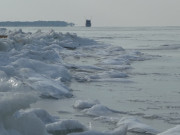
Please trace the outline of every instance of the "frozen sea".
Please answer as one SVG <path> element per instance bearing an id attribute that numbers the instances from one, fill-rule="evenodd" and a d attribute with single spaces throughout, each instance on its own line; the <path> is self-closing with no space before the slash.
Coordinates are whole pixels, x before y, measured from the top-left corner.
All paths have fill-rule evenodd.
<path id="1" fill-rule="evenodd" d="M 25 121 L 34 116 L 29 116 L 28 108 L 40 108 L 46 111 L 53 116 L 59 117 L 60 120 L 77 120 L 90 130 L 102 132 L 103 131 L 110 131 L 116 128 L 120 125 L 128 125 L 128 130 L 127 135 L 135 135 L 158 134 L 176 126 L 180 125 L 180 34 L 180 27 L 94 27 L 90 28 L 82 27 L 55 27 L 51 28 L 25 27 L 20 29 L 10 27 L 5 30 L 0 31 L 10 34 L 9 39 L 0 39 L 0 53 L 1 57 L 0 68 L 0 91 L 2 98 L 0 104 L 0 108 L 8 111 L 0 111 L 0 127 L 4 132 L 0 133 L 9 135 L 13 134 L 22 135 L 29 134 L 13 125 L 8 123 L 16 123 L 15 117 L 25 117 Z M 11 111 L 13 104 L 8 105 L 9 100 L 17 106 Z M 53 120 L 44 124 L 50 124 L 58 120 Z M 176 134 L 170 134 L 175 135 L 180 134 L 180 129 Z M 28 119 L 24 116 L 28 112 Z M 46 130 L 42 132 L 46 135 Z M 18 97 L 21 97 L 19 102 Z"/>

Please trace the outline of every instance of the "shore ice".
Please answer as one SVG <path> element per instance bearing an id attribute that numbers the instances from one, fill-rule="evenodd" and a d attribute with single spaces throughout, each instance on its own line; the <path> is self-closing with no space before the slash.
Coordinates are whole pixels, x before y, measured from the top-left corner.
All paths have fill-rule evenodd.
<path id="1" fill-rule="evenodd" d="M 79 37 L 73 34 L 64 34 L 51 31 L 45 33 L 40 30 L 34 33 L 26 33 L 21 30 L 15 31 L 9 31 L 5 29 L 0 29 L 3 33 L 8 35 L 8 39 L 0 39 L 0 135 L 48 135 L 45 124 L 49 123 L 53 129 L 59 128 L 62 123 L 58 121 L 58 125 L 51 123 L 56 121 L 53 116 L 49 115 L 45 110 L 37 109 L 27 109 L 30 105 L 38 100 L 38 96 L 45 98 L 52 98 L 58 99 L 66 97 L 73 97 L 70 89 L 64 84 L 70 82 L 72 77 L 67 68 L 67 64 L 64 63 L 60 54 L 64 49 L 68 49 L 72 50 L 81 46 L 92 45 L 96 44 L 96 42 L 92 40 Z M 92 70 L 94 69 L 100 71 L 107 67 L 114 70 L 99 73 L 97 77 L 92 75 L 88 76 L 95 80 L 103 80 L 102 77 L 107 77 L 106 81 L 115 78 L 125 78 L 129 76 L 125 73 L 119 71 L 116 75 L 116 70 L 130 69 L 132 67 L 129 66 L 132 61 L 142 61 L 150 58 L 142 57 L 143 53 L 137 52 L 126 54 L 123 48 L 119 47 L 114 49 L 106 50 L 108 52 L 98 52 L 97 55 L 108 56 L 108 58 L 98 63 L 98 67 L 75 66 L 85 70 Z M 92 131 L 88 131 L 80 133 L 73 133 L 70 135 L 117 135 L 115 134 L 125 135 L 128 127 L 129 130 L 139 131 L 149 133 L 157 133 L 156 131 L 148 126 L 141 123 L 136 120 L 130 119 L 132 120 L 119 121 L 118 125 L 127 124 L 128 126 L 118 128 L 113 131 L 102 132 Z M 76 108 L 83 109 L 86 114 L 96 116 L 103 116 L 112 114 L 114 111 L 100 104 L 92 103 L 82 101 L 73 106 Z M 179 135 L 179 126 L 178 126 L 165 132 L 158 134 L 159 135 Z M 114 55 L 118 54 L 119 52 L 123 54 L 120 57 L 114 58 Z M 67 120 L 68 125 L 74 123 L 70 120 Z M 73 126 L 78 123 L 75 122 Z"/>
<path id="2" fill-rule="evenodd" d="M 127 133 L 127 127 L 125 124 L 124 126 L 117 128 L 111 131 L 107 131 L 103 132 L 95 131 L 92 130 L 84 132 L 78 133 L 71 133 L 67 135 L 126 135 Z"/>
<path id="3" fill-rule="evenodd" d="M 55 32 L 52 30 L 46 33 L 39 30 L 34 33 L 26 33 L 21 30 L 9 31 L 5 29 L 0 29 L 4 34 L 8 35 L 8 38 L 0 40 L 0 72 L 2 76 L 0 76 L 0 82 L 1 86 L 0 91 L 10 91 L 15 90 L 20 91 L 19 90 L 35 91 L 41 96 L 45 98 L 55 98 L 57 99 L 65 97 L 72 97 L 72 93 L 70 92 L 69 88 L 64 85 L 64 82 L 69 82 L 71 79 L 71 75 L 63 63 L 60 53 L 63 49 L 68 48 L 74 48 L 87 45 L 95 44 L 95 41 L 89 39 L 81 38 L 73 34 L 68 33 L 64 34 Z"/>
<path id="4" fill-rule="evenodd" d="M 9 36 L 6 38 L 0 39 L 0 135 L 48 135 L 45 124 L 55 122 L 55 118 L 47 113 L 45 110 L 39 109 L 28 109 L 31 103 L 33 103 L 40 99 L 39 97 L 48 98 L 53 98 L 57 99 L 67 97 L 72 97 L 71 91 L 66 85 L 71 79 L 71 75 L 68 70 L 63 63 L 60 53 L 63 49 L 73 49 L 80 46 L 84 45 L 88 45 L 95 44 L 95 41 L 88 39 L 78 37 L 74 34 L 68 34 L 57 33 L 53 31 L 46 32 L 38 31 L 34 33 L 26 33 L 21 30 L 10 31 L 6 29 L 0 29 L 0 33 L 2 33 Z"/>
<path id="5" fill-rule="evenodd" d="M 100 103 L 98 102 L 100 101 L 95 100 L 97 101 L 82 100 L 76 100 L 73 106 L 74 108 L 81 109 L 85 109 L 90 108 L 95 105 Z"/>
<path id="6" fill-rule="evenodd" d="M 41 120 L 39 118 L 32 114 L 24 115 L 21 117 L 15 117 L 14 113 L 15 114 L 19 109 L 24 109 L 29 107 L 29 105 L 37 100 L 34 96 L 20 93 L 1 93 L 0 96 L 0 135 L 41 135 L 45 135 L 49 134 L 46 131 L 45 126 Z"/>
<path id="7" fill-rule="evenodd" d="M 156 130 L 150 126 L 145 124 L 141 122 L 137 119 L 133 117 L 124 117 L 122 118 L 121 118 L 119 122 L 118 121 L 117 126 L 123 125 L 127 125 L 128 129 L 128 131 L 140 133 L 154 134 L 155 135 L 160 132 Z"/>
<path id="8" fill-rule="evenodd" d="M 61 120 L 53 123 L 47 124 L 46 123 L 46 128 L 49 133 L 56 134 L 65 134 L 73 132 L 82 132 L 87 130 L 87 128 L 82 124 L 78 121 L 76 120 Z"/>

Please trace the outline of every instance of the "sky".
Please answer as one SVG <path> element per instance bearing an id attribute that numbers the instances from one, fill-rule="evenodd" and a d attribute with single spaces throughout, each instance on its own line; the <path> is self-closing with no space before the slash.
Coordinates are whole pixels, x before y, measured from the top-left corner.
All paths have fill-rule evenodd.
<path id="1" fill-rule="evenodd" d="M 180 26 L 180 0 L 0 0 L 0 21 L 35 21 L 39 20 L 62 21 L 72 22 L 79 26 L 84 26 L 86 19 L 92 19 L 92 26 Z"/>

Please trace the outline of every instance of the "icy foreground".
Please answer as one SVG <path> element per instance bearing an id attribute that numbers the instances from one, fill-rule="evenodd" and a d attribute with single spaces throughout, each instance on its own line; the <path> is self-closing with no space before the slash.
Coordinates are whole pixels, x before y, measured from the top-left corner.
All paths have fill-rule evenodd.
<path id="1" fill-rule="evenodd" d="M 65 84 L 71 81 L 71 76 L 66 68 L 63 63 L 60 53 L 64 49 L 74 49 L 82 45 L 88 45 L 96 43 L 91 40 L 87 39 L 83 39 L 69 33 L 65 34 L 59 33 L 52 31 L 45 33 L 41 32 L 40 30 L 35 33 L 25 33 L 21 30 L 15 31 L 9 31 L 5 29 L 0 29 L 0 35 L 8 35 L 8 38 L 4 38 L 0 39 L 0 135 L 44 135 L 48 134 L 45 125 L 51 123 L 58 121 L 57 119 L 49 114 L 45 110 L 39 109 L 25 109 L 29 108 L 30 104 L 35 102 L 40 98 L 49 98 L 58 99 L 68 97 L 72 97 L 72 94 L 69 88 Z"/>
<path id="2" fill-rule="evenodd" d="M 93 44 L 93 41 L 86 39 L 81 39 L 75 35 L 58 33 L 51 31 L 49 33 L 45 33 L 38 31 L 35 33 L 25 33 L 20 30 L 18 31 L 7 31 L 2 28 L 1 33 L 3 32 L 8 35 L 8 39 L 1 39 L 0 42 L 0 84 L 1 86 L 0 91 L 22 91 L 27 92 L 31 91 L 35 92 L 39 95 L 44 98 L 55 98 L 57 99 L 65 97 L 71 97 L 72 95 L 68 87 L 64 85 L 64 82 L 68 82 L 71 80 L 71 76 L 68 71 L 63 64 L 62 58 L 59 53 L 61 51 L 65 48 L 75 48 L 81 45 Z"/>
<path id="3" fill-rule="evenodd" d="M 91 115 L 89 116 L 94 117 L 94 120 L 96 120 L 107 123 L 111 124 L 115 124 L 117 128 L 118 127 L 120 128 L 124 127 L 123 130 L 126 131 L 133 132 L 141 134 L 151 134 L 155 135 L 160 132 L 158 131 L 154 128 L 148 125 L 143 123 L 134 117 L 125 117 L 119 118 L 118 115 L 114 115 L 118 113 L 122 114 L 126 112 L 122 112 L 115 110 L 113 110 L 103 105 L 102 106 L 99 102 L 97 103 L 92 101 L 88 101 L 78 100 L 74 103 L 74 106 L 76 106 L 76 108 L 83 110 L 81 112 L 85 113 L 87 115 Z M 94 132 L 87 132 L 81 134 L 83 134 L 83 135 L 93 134 Z M 115 134 L 111 132 L 110 134 Z M 90 105 L 92 106 L 87 106 Z M 82 107 L 80 108 L 77 107 Z M 110 117 L 113 116 L 115 117 Z M 96 132 L 95 134 L 97 134 Z M 102 132 L 101 134 L 103 134 Z"/>
<path id="4" fill-rule="evenodd" d="M 131 68 L 130 63 L 133 61 L 142 61 L 150 58 L 145 56 L 141 53 L 136 51 L 130 52 L 126 52 L 122 47 L 116 47 L 98 46 L 96 42 L 89 39 L 81 38 L 69 33 L 65 34 L 54 32 L 53 30 L 45 33 L 40 31 L 40 30 L 34 33 L 25 33 L 21 30 L 15 31 L 9 31 L 5 29 L 0 29 L 0 34 L 9 36 L 6 38 L 0 39 L 0 135 L 41 135 L 58 134 L 93 135 L 126 135 L 128 131 L 142 132 L 154 134 L 156 131 L 149 126 L 142 123 L 135 119 L 125 119 L 117 118 L 111 119 L 110 116 L 120 112 L 111 109 L 101 104 L 97 101 L 89 101 L 77 100 L 73 107 L 80 110 L 80 112 L 97 120 L 108 120 L 114 124 L 117 124 L 117 128 L 111 131 L 102 132 L 98 131 L 88 130 L 85 125 L 76 120 L 66 120 L 51 115 L 45 110 L 38 108 L 29 108 L 31 104 L 42 98 L 55 99 L 60 99 L 72 97 L 73 95 L 68 86 L 72 78 L 79 82 L 94 81 L 128 81 L 129 74 L 125 71 Z M 84 57 L 89 57 L 94 59 L 98 59 L 96 66 L 88 65 L 83 65 L 71 63 L 67 63 L 63 60 L 70 56 L 75 58 Z M 172 135 L 177 135 L 174 133 L 179 132 L 179 127 L 167 131 L 167 133 L 172 133 Z M 75 72 L 74 74 L 70 74 L 69 70 L 73 70 L 80 71 L 85 71 L 85 73 L 79 72 Z M 92 49 L 101 49 L 94 54 L 90 54 Z M 166 135 L 165 131 L 164 133 L 158 135 Z M 99 57 L 103 58 L 99 61 Z"/>
<path id="5" fill-rule="evenodd" d="M 68 65 L 65 65 L 62 59 L 62 52 L 67 52 L 64 50 L 71 50 L 81 46 L 93 45 L 97 42 L 87 39 L 83 39 L 69 33 L 65 34 L 59 33 L 52 31 L 45 33 L 40 31 L 40 30 L 35 33 L 25 33 L 21 30 L 15 31 L 9 31 L 5 29 L 0 29 L 0 34 L 4 35 L 8 35 L 8 38 L 1 38 L 0 41 L 0 110 L 0 135 L 48 135 L 48 132 L 53 133 L 67 133 L 87 130 L 86 127 L 75 120 L 62 120 L 56 117 L 52 116 L 44 110 L 39 108 L 32 108 L 28 109 L 31 104 L 35 102 L 41 98 L 46 98 L 59 99 L 67 97 L 72 97 L 72 94 L 70 90 L 67 85 L 71 80 L 71 75 L 67 69 Z"/>
<path id="6" fill-rule="evenodd" d="M 35 115 L 34 114 L 30 114 L 22 115 L 18 117 L 15 115 L 19 109 L 29 107 L 29 103 L 30 104 L 36 101 L 36 99 L 32 96 L 24 94 L 20 94 L 6 93 L 5 94 L 1 94 L 0 105 L 0 135 L 33 135 L 31 134 L 38 135 L 47 135 L 47 130 L 46 132 L 45 126 L 41 120 Z"/>

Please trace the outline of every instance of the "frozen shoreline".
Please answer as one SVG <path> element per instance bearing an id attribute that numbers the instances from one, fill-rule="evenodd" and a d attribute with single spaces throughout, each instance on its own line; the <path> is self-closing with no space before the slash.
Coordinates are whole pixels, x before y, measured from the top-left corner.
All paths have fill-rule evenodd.
<path id="1" fill-rule="evenodd" d="M 53 31 L 45 32 L 38 31 L 34 33 L 26 33 L 20 30 L 18 31 L 9 31 L 2 28 L 0 32 L 8 35 L 8 39 L 0 39 L 0 86 L 1 84 L 0 93 L 1 98 L 0 103 L 1 110 L 0 115 L 1 121 L 0 126 L 1 130 L 0 134 L 15 135 L 31 135 L 29 134 L 39 135 L 48 134 L 45 126 L 47 123 L 43 121 L 40 117 L 51 119 L 51 123 L 59 121 L 54 119 L 42 110 L 39 111 L 37 116 L 36 109 L 29 111 L 19 109 L 27 109 L 31 104 L 44 98 L 51 99 L 60 99 L 69 98 L 74 95 L 69 87 L 69 83 L 73 80 L 83 83 L 92 82 L 120 82 L 133 83 L 131 79 L 129 79 L 129 70 L 132 69 L 131 64 L 134 61 L 143 61 L 152 59 L 154 56 L 144 54 L 138 51 L 129 51 L 125 50 L 121 47 L 111 47 L 101 44 L 89 39 L 81 38 L 73 34 L 66 34 L 58 33 Z M 113 112 L 112 110 L 100 105 L 101 106 L 95 106 L 91 109 L 84 111 L 85 114 L 98 116 L 103 119 L 102 115 L 106 114 L 109 118 Z M 135 122 L 134 129 L 140 129 L 137 131 L 146 132 L 150 132 L 151 128 L 145 128 L 143 124 L 136 128 L 137 124 Z M 125 128 L 117 131 L 119 132 L 113 131 L 100 134 L 112 134 L 121 133 L 122 135 L 126 134 L 125 129 L 128 127 L 123 127 Z M 84 65 L 75 61 L 81 58 L 88 59 L 90 65 Z M 62 123 L 57 123 L 51 127 L 56 126 L 61 129 Z M 30 128 L 29 128 L 32 123 L 38 124 Z M 28 120 L 32 122 L 25 124 L 23 123 Z M 85 102 L 85 106 L 89 106 L 89 102 Z M 76 129 L 81 128 L 85 130 L 82 125 Z M 18 128 L 23 125 L 24 128 L 20 129 Z M 130 122 L 130 124 L 134 123 L 136 120 Z M 128 124 L 126 120 L 123 124 Z M 94 52 L 94 50 L 99 50 L 101 51 Z M 74 125 L 78 124 L 74 121 Z M 39 127 L 38 131 L 35 129 Z M 19 126 L 16 126 L 18 122 Z M 70 126 L 74 127 L 73 124 Z M 118 125 L 123 125 L 122 123 Z M 62 130 L 69 129 L 67 128 Z"/>

